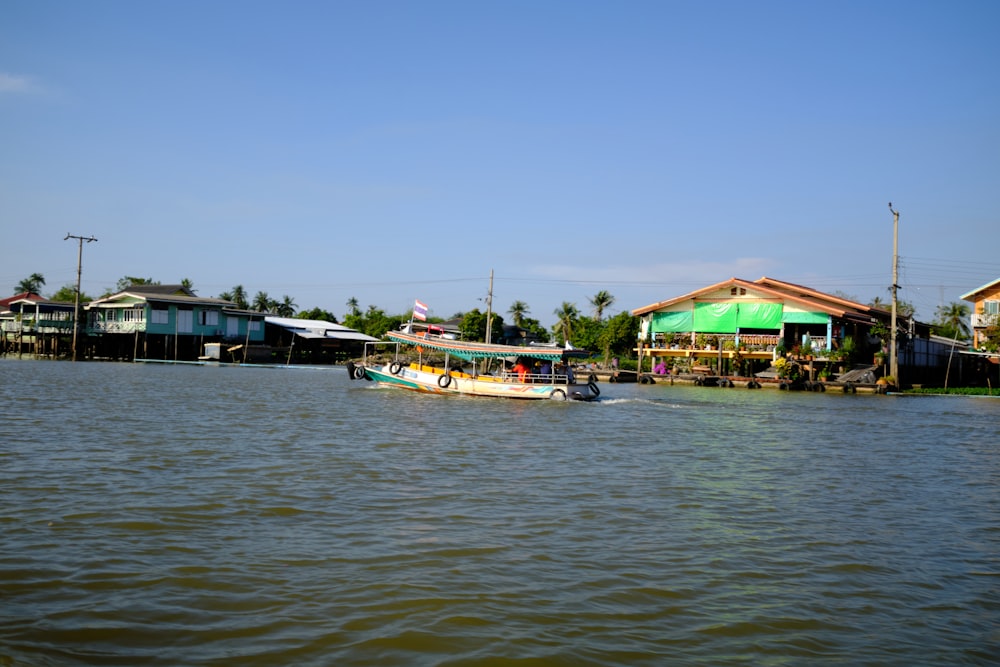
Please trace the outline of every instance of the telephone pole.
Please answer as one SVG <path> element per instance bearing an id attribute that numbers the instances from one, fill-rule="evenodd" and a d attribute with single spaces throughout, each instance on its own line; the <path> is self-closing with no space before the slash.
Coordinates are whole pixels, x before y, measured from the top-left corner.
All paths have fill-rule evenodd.
<path id="1" fill-rule="evenodd" d="M 77 278 L 75 294 L 72 345 L 72 360 L 77 361 L 77 340 L 79 327 L 80 313 L 80 298 L 82 267 L 82 249 L 84 240 L 88 243 L 98 241 L 93 237 L 85 237 L 69 234 L 68 232 L 64 240 L 72 238 L 78 240 L 78 261 Z"/>
<path id="2" fill-rule="evenodd" d="M 897 292 L 899 287 L 898 282 L 898 235 L 899 213 L 891 207 L 893 203 L 889 202 L 889 208 L 894 218 L 893 237 L 893 259 L 891 295 L 892 293 L 891 318 L 890 345 L 890 362 L 889 373 L 894 379 L 896 386 L 901 386 L 901 381 L 898 372 L 897 333 Z"/>

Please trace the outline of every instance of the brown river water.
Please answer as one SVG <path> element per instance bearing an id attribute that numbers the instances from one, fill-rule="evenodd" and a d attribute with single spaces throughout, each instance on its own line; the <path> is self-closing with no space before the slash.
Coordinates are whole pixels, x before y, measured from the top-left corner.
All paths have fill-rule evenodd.
<path id="1" fill-rule="evenodd" d="M 350 381 L 345 370 L 278 369 L 6 360 L 0 360 L 5 431 L 0 449 L 0 665 L 925 665 L 996 664 L 1000 643 L 1000 399 L 856 395 L 603 383 L 601 401 L 585 404 L 424 396 Z"/>

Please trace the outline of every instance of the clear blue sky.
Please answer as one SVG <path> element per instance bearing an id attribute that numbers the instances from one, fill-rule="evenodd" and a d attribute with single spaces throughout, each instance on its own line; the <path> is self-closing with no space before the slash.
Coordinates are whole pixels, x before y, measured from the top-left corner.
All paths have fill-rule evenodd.
<path id="1" fill-rule="evenodd" d="M 491 269 L 495 271 L 494 309 L 502 314 L 518 299 L 546 326 L 564 300 L 589 313 L 588 298 L 603 289 L 617 297 L 611 313 L 639 307 L 735 276 L 750 279 L 765 275 L 867 300 L 888 296 L 892 262 L 892 203 L 900 212 L 900 292 L 929 321 L 936 306 L 1000 276 L 1000 1 L 864 2 L 487 1 L 365 2 L 71 2 L 12 0 L 0 4 L 0 293 L 37 271 L 46 277 L 46 295 L 76 280 L 77 246 L 66 233 L 99 238 L 83 248 L 83 292 L 96 297 L 128 274 L 171 284 L 187 277 L 201 296 L 215 296 L 235 286 L 343 315 L 350 297 L 397 315 L 423 299 L 437 317 L 484 306 Z"/>

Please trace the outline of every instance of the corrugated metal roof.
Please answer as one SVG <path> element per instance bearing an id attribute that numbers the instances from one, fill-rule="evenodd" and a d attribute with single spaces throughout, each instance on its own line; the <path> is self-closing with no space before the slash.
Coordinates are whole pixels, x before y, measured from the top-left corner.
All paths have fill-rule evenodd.
<path id="1" fill-rule="evenodd" d="M 325 339 L 350 340 L 366 342 L 377 342 L 379 339 L 370 336 L 349 328 L 342 325 L 320 320 L 312 320 L 271 316 L 265 316 L 265 322 L 288 330 L 303 338 L 314 339 Z"/>

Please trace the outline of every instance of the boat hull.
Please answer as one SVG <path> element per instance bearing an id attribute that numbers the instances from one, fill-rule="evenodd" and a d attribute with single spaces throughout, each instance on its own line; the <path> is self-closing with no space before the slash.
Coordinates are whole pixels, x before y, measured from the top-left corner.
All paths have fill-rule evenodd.
<path id="1" fill-rule="evenodd" d="M 445 373 L 439 369 L 395 364 L 380 365 L 357 365 L 353 369 L 363 369 L 364 377 L 381 385 L 426 393 L 463 395 L 530 400 L 573 400 L 590 401 L 599 397 L 600 391 L 595 383 L 566 383 L 514 382 L 492 376 L 474 377 L 464 373 Z"/>

